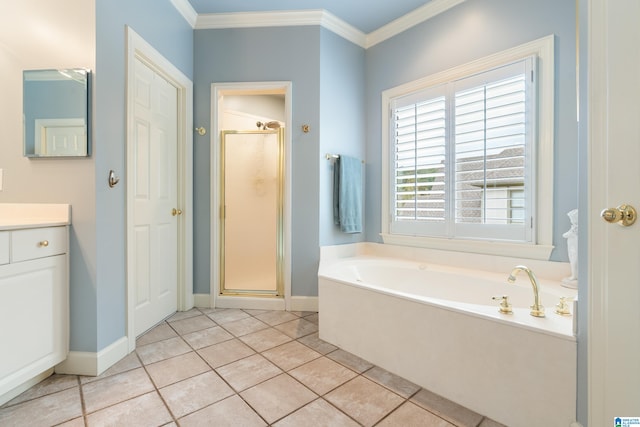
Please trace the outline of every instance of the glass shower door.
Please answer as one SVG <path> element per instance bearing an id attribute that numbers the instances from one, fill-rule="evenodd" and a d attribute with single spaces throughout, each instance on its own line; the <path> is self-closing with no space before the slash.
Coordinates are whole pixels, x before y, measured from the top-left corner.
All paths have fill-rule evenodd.
<path id="1" fill-rule="evenodd" d="M 282 262 L 283 181 L 282 176 L 283 154 L 283 129 L 259 131 L 222 131 L 222 186 L 221 281 L 221 293 L 227 295 L 282 296 Z"/>

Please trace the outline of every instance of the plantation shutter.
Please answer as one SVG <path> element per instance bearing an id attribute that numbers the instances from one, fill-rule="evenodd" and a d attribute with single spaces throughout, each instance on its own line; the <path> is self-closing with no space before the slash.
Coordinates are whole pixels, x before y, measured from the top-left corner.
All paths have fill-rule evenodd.
<path id="1" fill-rule="evenodd" d="M 483 238 L 523 241 L 530 241 L 532 234 L 532 212 L 534 212 L 533 129 L 535 114 L 534 58 L 530 57 L 501 67 L 393 99 L 390 104 L 392 142 L 392 217 L 390 228 L 391 233 L 442 237 Z"/>
<path id="2" fill-rule="evenodd" d="M 395 182 L 396 193 L 395 204 L 396 215 L 398 219 L 429 220 L 441 221 L 445 219 L 444 211 L 445 195 L 444 183 L 445 169 L 445 103 L 444 96 L 396 109 Z"/>
<path id="3" fill-rule="evenodd" d="M 393 217 L 397 223 L 443 223 L 446 219 L 446 191 L 445 184 L 447 129 L 447 105 L 443 86 L 420 92 L 407 97 L 396 99 L 391 112 L 393 119 L 393 167 L 394 171 L 393 180 L 394 195 L 393 206 Z M 399 224 L 399 230 L 404 229 L 407 225 Z"/>
<path id="4" fill-rule="evenodd" d="M 519 63 L 482 76 L 488 82 L 477 86 L 471 81 L 473 87 L 456 90 L 454 115 L 455 127 L 454 135 L 455 157 L 455 219 L 456 223 L 506 224 L 511 223 L 512 218 L 524 218 L 524 206 L 521 199 L 516 203 L 511 199 L 514 190 L 525 188 L 525 170 L 527 106 L 526 79 L 525 70 Z M 468 86 L 469 82 L 457 82 L 456 87 Z"/>

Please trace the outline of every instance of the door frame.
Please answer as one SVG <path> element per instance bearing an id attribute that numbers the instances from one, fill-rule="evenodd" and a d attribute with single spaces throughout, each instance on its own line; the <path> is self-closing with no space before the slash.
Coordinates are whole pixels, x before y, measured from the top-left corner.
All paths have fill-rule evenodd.
<path id="1" fill-rule="evenodd" d="M 210 196 L 211 228 L 210 251 L 210 307 L 257 309 L 291 310 L 291 205 L 291 163 L 292 85 L 291 81 L 274 81 L 272 82 L 249 82 L 215 83 L 211 84 L 211 131 L 210 136 L 211 192 Z M 283 266 L 284 298 L 240 296 L 226 296 L 220 295 L 220 244 L 221 240 L 220 217 L 221 213 L 220 204 L 221 169 L 220 146 L 220 116 L 223 112 L 221 108 L 220 98 L 225 95 L 266 95 L 284 92 L 285 98 L 284 162 L 283 178 L 284 182 L 283 219 Z"/>
<path id="2" fill-rule="evenodd" d="M 127 121 L 126 154 L 126 177 L 133 176 L 135 155 L 132 142 L 135 137 L 134 98 L 135 60 L 139 59 L 175 87 L 178 95 L 177 115 L 178 147 L 177 169 L 178 173 L 177 198 L 178 207 L 184 212 L 178 218 L 178 260 L 177 311 L 186 311 L 194 307 L 193 286 L 193 174 L 193 82 L 187 77 L 132 29 L 126 26 L 127 51 L 126 72 L 126 113 Z M 135 281 L 133 265 L 134 183 L 134 179 L 126 179 L 126 278 L 127 300 L 127 336 L 129 353 L 135 349 Z"/>

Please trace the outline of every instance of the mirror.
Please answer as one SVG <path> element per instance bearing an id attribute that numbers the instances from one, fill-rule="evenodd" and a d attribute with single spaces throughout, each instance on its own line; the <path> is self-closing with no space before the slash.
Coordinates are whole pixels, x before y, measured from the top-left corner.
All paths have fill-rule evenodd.
<path id="1" fill-rule="evenodd" d="M 90 71 L 85 69 L 74 69 L 46 70 L 28 70 L 23 72 L 23 113 L 24 155 L 31 158 L 54 157 L 85 157 L 89 155 L 88 127 L 89 93 Z"/>

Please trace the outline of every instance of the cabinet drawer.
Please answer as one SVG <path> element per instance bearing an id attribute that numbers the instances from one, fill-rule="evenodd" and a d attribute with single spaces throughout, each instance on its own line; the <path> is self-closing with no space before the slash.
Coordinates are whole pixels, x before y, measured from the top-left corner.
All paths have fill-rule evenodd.
<path id="1" fill-rule="evenodd" d="M 67 232 L 66 227 L 51 227 L 49 228 L 38 228 L 15 231 L 11 232 L 11 262 L 17 262 L 67 253 Z"/>
<path id="2" fill-rule="evenodd" d="M 9 236 L 9 232 L 0 232 L 0 265 L 7 264 L 9 263 L 9 240 L 10 242 Z"/>

